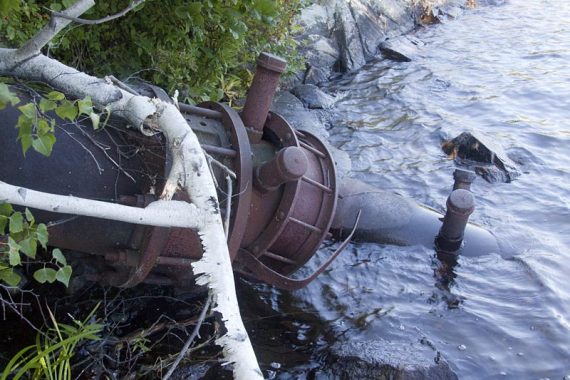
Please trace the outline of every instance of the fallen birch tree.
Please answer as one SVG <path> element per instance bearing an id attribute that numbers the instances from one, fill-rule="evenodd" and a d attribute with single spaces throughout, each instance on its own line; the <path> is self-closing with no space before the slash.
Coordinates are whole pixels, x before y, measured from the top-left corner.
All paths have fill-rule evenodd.
<path id="1" fill-rule="evenodd" d="M 176 106 L 159 100 L 133 94 L 106 80 L 88 75 L 42 54 L 41 50 L 65 27 L 95 5 L 94 0 L 80 0 L 62 13 L 52 14 L 50 22 L 22 47 L 17 49 L 0 48 L 0 76 L 10 76 L 22 79 L 42 82 L 74 98 L 80 99 L 90 96 L 95 107 L 123 118 L 134 128 L 140 129 L 141 133 L 158 132 L 163 133 L 173 160 L 160 201 L 155 202 L 143 209 L 39 192 L 0 182 L 0 202 L 9 202 L 17 205 L 56 212 L 90 216 L 141 224 L 184 227 L 196 229 L 201 239 L 204 253 L 202 259 L 192 265 L 194 273 L 201 276 L 197 279 L 198 285 L 207 285 L 213 297 L 213 309 L 221 314 L 228 333 L 215 341 L 223 348 L 225 359 L 233 364 L 234 378 L 239 379 L 258 379 L 263 378 L 247 333 L 240 316 L 234 285 L 233 273 L 215 186 L 204 155 L 197 138 Z M 171 200 L 177 189 L 184 189 L 192 203 L 181 207 L 180 203 Z"/>

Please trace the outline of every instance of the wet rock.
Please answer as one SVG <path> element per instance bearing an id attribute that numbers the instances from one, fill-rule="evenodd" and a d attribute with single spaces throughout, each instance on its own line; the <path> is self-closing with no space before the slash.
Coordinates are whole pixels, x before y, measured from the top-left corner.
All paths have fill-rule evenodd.
<path id="1" fill-rule="evenodd" d="M 423 42 L 408 36 L 400 36 L 398 37 L 392 38 L 385 41 L 380 45 L 380 50 L 384 58 L 400 62 L 411 62 L 418 54 L 419 48 L 423 46 Z"/>
<path id="2" fill-rule="evenodd" d="M 363 66 L 366 62 L 358 28 L 348 3 L 343 1 L 336 3 L 335 16 L 335 25 L 334 32 L 338 42 L 339 43 L 341 70 L 349 72 L 356 70 Z"/>
<path id="3" fill-rule="evenodd" d="M 341 380 L 355 379 L 368 380 L 385 379 L 418 380 L 422 379 L 439 380 L 447 380 L 458 379 L 457 375 L 453 372 L 441 354 L 430 346 L 419 342 L 407 343 L 386 341 L 382 339 L 373 341 L 338 343 L 333 346 L 327 360 L 327 370 L 330 374 L 330 379 Z"/>
<path id="4" fill-rule="evenodd" d="M 295 87 L 291 92 L 302 101 L 305 106 L 310 109 L 326 109 L 332 107 L 335 101 L 333 97 L 325 93 L 316 86 L 311 84 L 303 84 Z"/>
<path id="5" fill-rule="evenodd" d="M 511 160 L 500 146 L 479 133 L 471 132 L 464 132 L 453 139 L 444 142 L 441 149 L 451 158 L 456 159 L 460 165 L 469 167 L 486 180 L 491 183 L 500 182 L 509 182 L 520 175 L 520 173 L 515 163 Z"/>

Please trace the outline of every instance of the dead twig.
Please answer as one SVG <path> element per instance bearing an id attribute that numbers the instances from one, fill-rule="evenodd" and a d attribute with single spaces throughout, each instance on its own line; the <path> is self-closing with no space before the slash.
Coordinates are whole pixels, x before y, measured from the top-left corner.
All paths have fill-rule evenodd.
<path id="1" fill-rule="evenodd" d="M 182 359 L 187 353 L 188 350 L 196 337 L 198 336 L 199 330 L 205 318 L 207 312 L 210 306 L 212 299 L 211 293 L 208 297 L 206 302 L 197 322 L 191 335 L 187 340 L 179 354 L 167 373 L 163 378 L 163 380 L 167 380 L 170 378 Z"/>
<path id="2" fill-rule="evenodd" d="M 229 236 L 229 226 L 230 222 L 231 206 L 231 201 L 233 189 L 232 186 L 232 180 L 229 174 L 226 176 L 227 188 L 226 207 L 226 211 L 224 223 L 224 229 L 226 234 L 226 238 L 230 237 Z"/>

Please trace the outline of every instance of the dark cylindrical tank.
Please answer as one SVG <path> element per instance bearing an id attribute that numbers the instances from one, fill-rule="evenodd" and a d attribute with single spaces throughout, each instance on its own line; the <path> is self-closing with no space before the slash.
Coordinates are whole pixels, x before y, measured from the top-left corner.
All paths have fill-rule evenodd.
<path id="1" fill-rule="evenodd" d="M 24 156 L 20 142 L 17 141 L 18 131 L 15 127 L 20 113 L 16 108 L 8 107 L 0 111 L 1 126 L 0 131 L 0 180 L 14 185 L 31 188 L 40 191 L 63 195 L 69 195 L 111 202 L 116 202 L 119 195 L 143 193 L 149 189 L 150 183 L 149 178 L 143 174 L 149 172 L 141 155 L 132 153 L 137 147 L 127 143 L 127 136 L 112 129 L 105 129 L 96 133 L 90 127 L 76 123 L 66 122 L 56 117 L 57 124 L 54 132 L 57 140 L 48 158 L 30 148 Z M 62 236 L 54 232 L 50 237 L 50 244 L 59 245 L 65 240 L 70 244 L 63 244 L 66 248 L 73 249 L 88 247 L 90 251 L 102 251 L 122 244 L 130 238 L 133 226 L 125 223 L 105 221 L 98 219 L 51 213 L 34 210 L 35 218 L 41 222 L 50 222 L 55 225 L 74 219 L 66 224 L 66 236 Z M 23 103 L 32 100 L 24 94 L 18 94 Z"/>

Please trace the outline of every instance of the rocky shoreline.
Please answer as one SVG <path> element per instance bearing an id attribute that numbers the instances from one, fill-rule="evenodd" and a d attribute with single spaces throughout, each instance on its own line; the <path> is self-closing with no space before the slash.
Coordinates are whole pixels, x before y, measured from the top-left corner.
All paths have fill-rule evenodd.
<path id="1" fill-rule="evenodd" d="M 474 0 L 325 0 L 306 7 L 298 17 L 297 23 L 303 32 L 295 38 L 299 41 L 299 52 L 306 60 L 305 69 L 282 81 L 282 90 L 277 94 L 273 102 L 272 110 L 284 116 L 293 127 L 311 132 L 328 142 L 331 116 L 334 112 L 334 97 L 324 92 L 321 87 L 331 80 L 344 74 L 358 70 L 380 53 L 387 59 L 398 61 L 411 61 L 421 42 L 409 36 L 413 31 L 424 26 L 457 18 L 466 10 L 477 5 Z M 347 154 L 327 144 L 337 164 L 337 171 L 341 178 L 351 171 L 351 161 Z M 486 0 L 483 5 L 493 4 L 500 0 Z"/>

